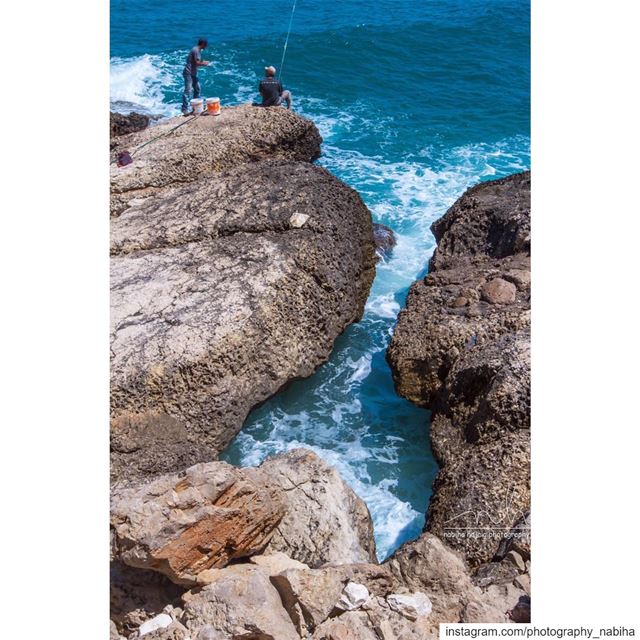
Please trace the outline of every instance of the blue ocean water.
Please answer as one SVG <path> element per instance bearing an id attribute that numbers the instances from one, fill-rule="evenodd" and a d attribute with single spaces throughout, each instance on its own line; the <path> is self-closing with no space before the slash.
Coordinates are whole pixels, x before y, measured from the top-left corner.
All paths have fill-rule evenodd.
<path id="1" fill-rule="evenodd" d="M 340 0 L 298 0 L 283 75 L 284 85 L 294 93 L 294 108 L 315 121 L 325 139 L 320 163 L 360 192 L 376 220 L 393 228 L 399 240 L 392 258 L 380 264 L 363 319 L 338 338 L 330 360 L 309 379 L 295 383 L 249 415 L 245 428 L 222 456 L 235 464 L 257 464 L 267 455 L 301 445 L 312 449 L 334 466 L 367 503 L 374 519 L 378 556 L 383 559 L 404 541 L 420 534 L 436 468 L 428 443 L 429 414 L 396 396 L 384 354 L 397 316 L 412 281 L 424 272 L 435 242 L 428 227 L 471 185 L 530 167 L 529 106 L 529 2 L 525 0 Z M 252 101 L 264 65 L 279 65 L 292 7 L 291 0 L 189 0 L 111 0 L 111 108 L 172 116 L 179 112 L 184 58 L 199 36 L 207 37 L 211 45 L 204 57 L 214 64 L 200 73 L 204 96 L 219 96 L 224 106 Z"/>

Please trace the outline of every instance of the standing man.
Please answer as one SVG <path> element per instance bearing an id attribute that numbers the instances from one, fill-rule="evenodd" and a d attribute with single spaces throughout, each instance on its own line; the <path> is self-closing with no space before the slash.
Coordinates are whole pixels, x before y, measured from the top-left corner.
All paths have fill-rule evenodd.
<path id="1" fill-rule="evenodd" d="M 191 112 L 190 106 L 191 94 L 193 90 L 193 99 L 200 98 L 200 85 L 197 75 L 198 67 L 203 66 L 208 66 L 210 63 L 201 59 L 201 51 L 207 47 L 208 43 L 206 39 L 200 39 L 195 47 L 190 50 L 183 73 L 185 86 L 183 95 L 182 106 L 183 115 L 188 116 Z"/>
<path id="2" fill-rule="evenodd" d="M 259 91 L 263 100 L 261 106 L 267 107 L 270 106 L 277 106 L 281 105 L 283 101 L 286 102 L 287 108 L 290 109 L 292 100 L 291 94 L 288 90 L 284 90 L 280 81 L 275 78 L 276 70 L 273 66 L 265 67 L 266 77 L 262 79 L 259 85 Z"/>

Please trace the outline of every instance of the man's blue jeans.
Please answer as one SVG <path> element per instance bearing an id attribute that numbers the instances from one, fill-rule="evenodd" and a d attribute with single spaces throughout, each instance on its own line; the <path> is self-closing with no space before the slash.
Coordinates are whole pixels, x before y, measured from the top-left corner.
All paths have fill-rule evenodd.
<path id="1" fill-rule="evenodd" d="M 195 99 L 200 97 L 200 84 L 198 78 L 187 71 L 183 71 L 183 75 L 185 84 L 182 103 L 182 113 L 188 113 L 192 110 L 190 102 L 191 98 L 191 93 L 193 90 L 193 98 Z"/>

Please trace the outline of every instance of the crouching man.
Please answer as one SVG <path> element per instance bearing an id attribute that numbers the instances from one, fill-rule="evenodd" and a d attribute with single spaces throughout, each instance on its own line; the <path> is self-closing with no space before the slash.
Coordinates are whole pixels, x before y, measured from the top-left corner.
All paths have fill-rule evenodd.
<path id="1" fill-rule="evenodd" d="M 276 70 L 273 66 L 265 67 L 265 78 L 262 79 L 259 85 L 259 91 L 262 98 L 262 102 L 261 106 L 267 107 L 272 106 L 279 106 L 284 102 L 289 110 L 290 109 L 292 100 L 291 94 L 288 90 L 284 90 L 282 83 L 275 78 Z"/>

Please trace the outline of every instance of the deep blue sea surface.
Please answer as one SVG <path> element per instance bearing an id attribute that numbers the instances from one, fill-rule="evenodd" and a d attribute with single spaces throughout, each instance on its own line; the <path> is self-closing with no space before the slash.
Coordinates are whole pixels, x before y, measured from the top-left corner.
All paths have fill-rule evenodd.
<path id="1" fill-rule="evenodd" d="M 397 316 L 412 281 L 424 271 L 435 242 L 428 227 L 471 185 L 530 167 L 529 106 L 529 4 L 528 0 L 298 0 L 283 73 L 284 85 L 294 93 L 294 108 L 315 121 L 324 137 L 323 155 L 319 162 L 360 192 L 376 220 L 394 228 L 399 240 L 393 258 L 380 264 L 362 323 L 350 327 L 337 341 L 331 359 L 308 380 L 297 382 L 252 413 L 243 430 L 222 457 L 234 463 L 258 464 L 265 456 L 297 446 L 308 446 L 337 468 L 368 505 L 374 520 L 380 559 L 421 531 L 436 469 L 428 444 L 429 414 L 396 396 L 384 354 Z M 111 0 L 111 109 L 169 115 L 178 114 L 184 58 L 199 36 L 207 37 L 211 46 L 204 54 L 214 65 L 200 72 L 204 97 L 220 96 L 224 106 L 252 101 L 264 65 L 279 65 L 292 7 L 291 0 Z"/>

